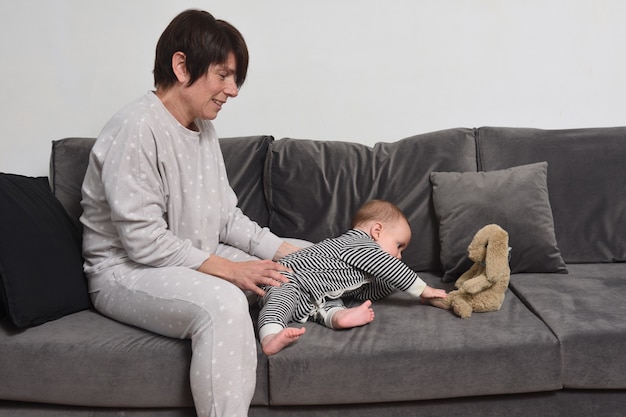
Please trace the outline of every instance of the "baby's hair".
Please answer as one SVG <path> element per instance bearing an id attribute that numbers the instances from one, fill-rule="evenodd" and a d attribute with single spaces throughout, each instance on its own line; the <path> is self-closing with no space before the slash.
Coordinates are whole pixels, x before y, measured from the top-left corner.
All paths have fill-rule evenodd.
<path id="1" fill-rule="evenodd" d="M 391 223 L 403 219 L 408 223 L 408 220 L 402 211 L 394 204 L 388 201 L 382 200 L 370 200 L 361 206 L 361 207 L 355 214 L 352 219 L 351 226 L 353 228 L 364 224 L 371 221 L 379 221 L 387 223 Z"/>

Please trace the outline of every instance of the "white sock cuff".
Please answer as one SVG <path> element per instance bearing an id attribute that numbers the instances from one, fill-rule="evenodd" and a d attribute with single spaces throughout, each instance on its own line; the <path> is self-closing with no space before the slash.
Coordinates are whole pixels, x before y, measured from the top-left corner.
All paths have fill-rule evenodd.
<path id="1" fill-rule="evenodd" d="M 259 330 L 259 340 L 262 341 L 266 336 L 280 332 L 280 331 L 285 327 L 281 325 L 276 323 L 270 323 L 263 325 Z"/>

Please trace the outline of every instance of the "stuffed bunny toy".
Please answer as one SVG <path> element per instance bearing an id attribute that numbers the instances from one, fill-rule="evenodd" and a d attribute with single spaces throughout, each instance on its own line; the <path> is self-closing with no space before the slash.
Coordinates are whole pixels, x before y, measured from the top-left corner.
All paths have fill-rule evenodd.
<path id="1" fill-rule="evenodd" d="M 508 233 L 497 224 L 489 224 L 480 229 L 474 237 L 468 247 L 468 256 L 474 263 L 469 270 L 462 274 L 455 283 L 455 290 L 450 292 L 445 301 L 457 316 L 464 318 L 469 318 L 473 312 L 486 312 L 499 310 L 503 303 L 510 279 Z"/>

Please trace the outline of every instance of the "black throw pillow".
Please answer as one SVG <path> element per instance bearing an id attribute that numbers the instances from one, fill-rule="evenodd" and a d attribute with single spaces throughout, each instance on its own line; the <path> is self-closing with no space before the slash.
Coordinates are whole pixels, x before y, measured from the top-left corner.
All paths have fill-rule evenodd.
<path id="1" fill-rule="evenodd" d="M 14 325 L 20 328 L 36 325 L 91 307 L 91 303 L 82 269 L 81 242 L 81 230 L 70 219 L 63 207 L 50 190 L 47 177 L 28 177 L 19 175 L 0 173 L 0 300 L 6 313 Z"/>

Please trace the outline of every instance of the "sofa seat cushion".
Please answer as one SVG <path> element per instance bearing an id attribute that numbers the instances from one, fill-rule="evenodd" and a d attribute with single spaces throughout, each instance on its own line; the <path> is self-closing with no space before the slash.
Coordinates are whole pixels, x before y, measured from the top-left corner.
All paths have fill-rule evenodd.
<path id="1" fill-rule="evenodd" d="M 451 312 L 422 304 L 403 293 L 397 293 L 373 304 L 376 320 L 365 326 L 343 331 L 332 330 L 313 323 L 305 323 L 306 333 L 293 345 L 269 358 L 270 405 L 310 405 L 408 401 L 486 395 L 547 391 L 561 388 L 560 350 L 558 341 L 546 326 L 524 306 L 516 296 L 509 291 L 501 311 L 474 315 L 468 320 L 460 319 Z M 419 274 L 432 286 L 441 286 L 441 277 L 437 275 Z"/>
<path id="2" fill-rule="evenodd" d="M 17 331 L 4 319 L 0 324 L 0 398 L 7 400 L 96 407 L 193 407 L 188 375 L 191 355 L 191 345 L 189 341 L 164 337 L 108 319 L 93 310 L 85 310 L 23 331 Z M 267 405 L 267 363 L 264 357 L 259 356 L 257 388 L 253 404 Z"/>
<path id="3" fill-rule="evenodd" d="M 410 244 L 404 252 L 403 260 L 411 267 L 417 270 L 440 271 L 438 228 L 432 201 L 429 174 L 433 171 L 476 171 L 476 150 L 473 131 L 469 129 L 449 129 L 413 136 L 390 143 L 378 143 L 372 147 L 357 143 L 283 138 L 270 144 L 265 173 L 266 189 L 270 215 L 270 229 L 280 236 L 299 238 L 317 242 L 325 238 L 337 236 L 349 228 L 352 216 L 361 205 L 371 199 L 386 199 L 396 204 L 403 210 L 411 225 L 413 234 Z"/>
<path id="4" fill-rule="evenodd" d="M 511 276 L 511 287 L 552 330 L 561 342 L 563 362 L 563 383 L 566 388 L 588 389 L 626 389 L 626 363 L 623 359 L 626 348 L 626 305 L 623 298 L 626 293 L 626 263 L 614 263 L 612 264 L 568 264 L 569 275 L 523 274 Z"/>

